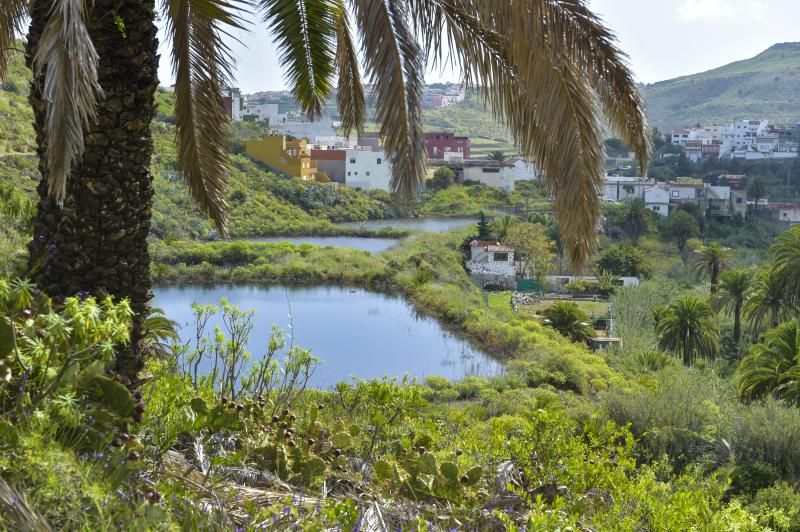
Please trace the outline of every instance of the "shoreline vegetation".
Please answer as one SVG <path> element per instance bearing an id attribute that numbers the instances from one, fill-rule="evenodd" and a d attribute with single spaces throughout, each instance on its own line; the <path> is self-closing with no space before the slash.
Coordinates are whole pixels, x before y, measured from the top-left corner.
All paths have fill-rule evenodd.
<path id="1" fill-rule="evenodd" d="M 532 317 L 493 307 L 484 302 L 482 292 L 471 280 L 462 267 L 459 247 L 467 231 L 444 234 L 420 234 L 405 239 L 396 247 L 376 255 L 356 250 L 314 246 L 309 244 L 213 243 L 176 242 L 168 246 L 156 245 L 151 248 L 153 259 L 152 275 L 156 283 L 183 284 L 217 282 L 230 283 L 301 284 L 333 284 L 371 289 L 403 296 L 416 307 L 467 338 L 494 358 L 508 362 L 508 370 L 523 373 L 531 386 L 545 384 L 591 396 L 622 378 L 599 356 L 576 344 L 572 344 L 551 329 L 544 327 Z"/>

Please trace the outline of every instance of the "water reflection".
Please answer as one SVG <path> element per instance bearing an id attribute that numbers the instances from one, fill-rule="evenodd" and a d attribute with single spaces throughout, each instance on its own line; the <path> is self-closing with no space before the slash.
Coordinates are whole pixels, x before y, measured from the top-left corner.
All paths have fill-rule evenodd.
<path id="1" fill-rule="evenodd" d="M 193 333 L 191 303 L 216 304 L 224 297 L 244 310 L 256 308 L 255 325 L 248 347 L 255 357 L 264 352 L 272 324 L 277 325 L 293 335 L 294 341 L 322 360 L 311 381 L 314 386 L 324 388 L 351 377 L 378 378 L 385 375 L 401 377 L 406 374 L 421 379 L 433 375 L 456 379 L 469 375 L 489 376 L 502 372 L 501 364 L 475 348 L 466 340 L 447 331 L 435 320 L 419 313 L 402 298 L 364 290 L 326 286 L 308 287 L 290 287 L 251 285 L 213 285 L 209 286 L 160 286 L 156 288 L 154 305 L 165 310 L 167 316 L 186 326 L 180 333 L 184 341 L 190 341 Z M 219 319 L 210 323 L 208 330 L 222 323 Z"/>

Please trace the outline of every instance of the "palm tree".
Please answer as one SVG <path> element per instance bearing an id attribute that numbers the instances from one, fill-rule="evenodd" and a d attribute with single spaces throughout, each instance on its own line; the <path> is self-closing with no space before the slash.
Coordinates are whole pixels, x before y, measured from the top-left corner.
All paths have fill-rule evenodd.
<path id="1" fill-rule="evenodd" d="M 629 202 L 622 221 L 622 226 L 634 242 L 638 242 L 638 239 L 646 233 L 648 229 L 647 215 L 647 210 L 643 200 L 636 198 Z"/>
<path id="2" fill-rule="evenodd" d="M 796 321 L 784 323 L 764 334 L 763 341 L 753 346 L 748 354 L 743 360 L 739 369 L 738 395 L 742 400 L 754 400 L 770 395 L 794 404 L 800 404 L 800 324 Z"/>
<path id="3" fill-rule="evenodd" d="M 493 150 L 488 155 L 488 159 L 498 162 L 502 165 L 506 160 L 506 155 L 504 151 L 498 150 Z"/>
<path id="4" fill-rule="evenodd" d="M 755 335 L 766 327 L 775 328 L 783 320 L 789 317 L 790 313 L 787 304 L 787 295 L 784 280 L 779 269 L 773 265 L 756 273 L 751 280 L 751 287 L 747 295 L 747 300 L 743 308 L 744 314 L 747 318 Z"/>
<path id="5" fill-rule="evenodd" d="M 761 177 L 756 177 L 749 181 L 747 192 L 748 196 L 753 197 L 755 201 L 754 206 L 754 210 L 759 210 L 759 201 L 767 195 L 767 189 L 766 185 L 764 181 Z"/>
<path id="6" fill-rule="evenodd" d="M 613 35 L 583 3 L 564 0 L 488 0 L 481 2 L 461 0 L 157 0 L 6 0 L 0 10 L 0 79 L 6 73 L 7 51 L 29 20 L 26 58 L 34 73 L 30 99 L 34 112 L 41 172 L 40 198 L 30 250 L 35 281 L 56 299 L 81 292 L 129 298 L 135 317 L 130 349 L 118 356 L 118 369 L 132 376 L 140 366 L 138 348 L 151 290 L 147 244 L 153 193 L 149 164 L 153 148 L 150 129 L 157 86 L 156 18 L 160 10 L 166 23 L 176 83 L 176 128 L 180 171 L 198 205 L 226 235 L 227 127 L 220 103 L 221 89 L 230 82 L 232 58 L 223 38 L 231 29 L 242 28 L 253 4 L 274 35 L 294 95 L 309 117 L 319 117 L 325 100 L 335 89 L 344 130 L 361 129 L 366 113 L 359 58 L 374 89 L 376 115 L 387 153 L 393 163 L 392 188 L 410 196 L 426 177 L 421 114 L 422 76 L 427 66 L 452 65 L 481 90 L 494 112 L 505 120 L 524 156 L 537 161 L 555 194 L 561 233 L 573 266 L 580 270 L 593 252 L 602 207 L 598 193 L 603 165 L 601 116 L 636 153 L 644 171 L 648 163 L 650 142 L 642 102 L 623 54 L 615 45 Z"/>
<path id="7" fill-rule="evenodd" d="M 709 275 L 711 283 L 711 289 L 712 295 L 717 289 L 719 274 L 728 266 L 732 257 L 732 249 L 722 246 L 717 241 L 710 244 L 701 246 L 695 250 L 697 257 L 694 264 L 695 272 L 698 276 L 705 274 Z"/>
<path id="8" fill-rule="evenodd" d="M 499 241 L 503 242 L 508 234 L 509 231 L 517 219 L 514 217 L 509 215 L 505 215 L 496 219 L 491 223 L 495 238 Z"/>
<path id="9" fill-rule="evenodd" d="M 567 337 L 574 342 L 587 342 L 595 334 L 588 315 L 574 302 L 556 302 L 543 310 L 542 314 L 544 318 L 543 323 L 555 329 L 563 336 Z"/>
<path id="10" fill-rule="evenodd" d="M 723 272 L 720 276 L 720 282 L 717 290 L 711 300 L 711 306 L 717 312 L 724 311 L 729 315 L 733 315 L 734 320 L 733 337 L 734 342 L 738 345 L 741 337 L 741 319 L 742 311 L 750 286 L 750 282 L 753 275 L 752 271 L 745 269 L 731 269 Z"/>
<path id="11" fill-rule="evenodd" d="M 777 237 L 771 251 L 774 257 L 776 269 L 784 284 L 788 302 L 796 309 L 800 309 L 800 226 L 794 226 Z"/>
<path id="12" fill-rule="evenodd" d="M 714 314 L 708 303 L 697 295 L 683 295 L 673 302 L 660 314 L 656 328 L 659 339 L 660 348 L 674 353 L 683 359 L 684 364 L 688 366 L 694 363 L 697 357 L 708 358 L 712 361 L 716 358 L 718 331 Z"/>

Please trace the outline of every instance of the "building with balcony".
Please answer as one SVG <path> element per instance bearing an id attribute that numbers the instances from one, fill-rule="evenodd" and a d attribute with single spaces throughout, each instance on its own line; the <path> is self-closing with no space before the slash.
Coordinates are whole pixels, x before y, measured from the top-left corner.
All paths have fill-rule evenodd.
<path id="1" fill-rule="evenodd" d="M 284 135 L 266 135 L 260 140 L 250 140 L 245 142 L 245 152 L 251 158 L 264 164 L 273 170 L 291 177 L 298 177 L 303 180 L 309 181 L 314 180 L 328 181 L 330 179 L 325 175 L 318 175 L 317 165 L 312 161 L 310 148 L 305 140 L 288 141 Z"/>

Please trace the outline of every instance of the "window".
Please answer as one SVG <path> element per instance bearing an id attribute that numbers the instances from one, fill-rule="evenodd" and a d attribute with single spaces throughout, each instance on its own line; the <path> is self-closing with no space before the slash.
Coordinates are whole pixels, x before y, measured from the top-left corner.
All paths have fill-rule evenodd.
<path id="1" fill-rule="evenodd" d="M 351 172 L 348 171 L 347 174 L 349 176 L 351 176 Z"/>
<path id="2" fill-rule="evenodd" d="M 356 172 L 355 170 L 354 175 L 357 176 L 358 174 L 357 170 Z"/>
<path id="3" fill-rule="evenodd" d="M 378 165 L 382 164 L 382 160 L 381 158 L 377 158 L 377 163 Z"/>
<path id="4" fill-rule="evenodd" d="M 366 176 L 370 176 L 370 172 L 368 170 L 366 173 Z"/>
<path id="5" fill-rule="evenodd" d="M 509 254 L 505 252 L 501 253 L 494 253 L 494 261 L 497 262 L 508 262 L 508 258 Z"/>
<path id="6" fill-rule="evenodd" d="M 737 204 L 741 204 L 743 202 L 742 199 L 743 198 L 737 198 L 736 201 Z"/>
<path id="7" fill-rule="evenodd" d="M 679 192 L 677 191 L 672 191 L 671 193 L 672 197 L 679 197 Z"/>
<path id="8" fill-rule="evenodd" d="M 660 211 L 660 206 L 653 206 L 652 209 L 655 213 L 656 212 Z"/>
<path id="9" fill-rule="evenodd" d="M 350 161 L 351 164 L 355 164 L 356 163 L 356 159 L 355 158 L 351 158 Z"/>

